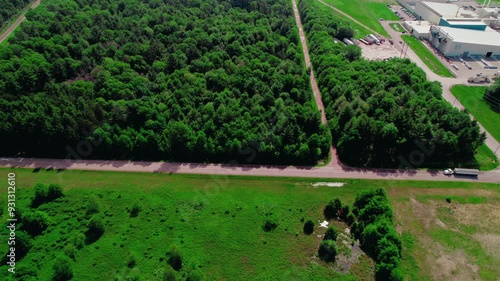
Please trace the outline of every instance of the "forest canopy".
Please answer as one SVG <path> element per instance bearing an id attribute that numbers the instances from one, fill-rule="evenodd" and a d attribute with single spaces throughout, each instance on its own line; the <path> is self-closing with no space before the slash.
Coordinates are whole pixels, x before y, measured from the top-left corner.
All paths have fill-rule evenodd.
<path id="1" fill-rule="evenodd" d="M 0 28 L 6 26 L 6 24 L 10 22 L 16 15 L 32 1 L 28 0 L 0 0 Z"/>
<path id="2" fill-rule="evenodd" d="M 347 164 L 357 166 L 400 167 L 424 167 L 456 165 L 463 162 L 472 160 L 477 149 L 484 142 L 485 138 L 476 121 L 471 119 L 467 113 L 459 111 L 442 98 L 442 91 L 440 83 L 427 81 L 424 71 L 408 60 L 394 59 L 387 61 L 368 61 L 361 58 L 359 47 L 335 44 L 333 38 L 344 39 L 346 26 L 332 14 L 322 12 L 316 0 L 300 0 L 299 8 L 310 48 L 312 62 L 322 95 L 329 127 L 341 161 Z"/>
<path id="3" fill-rule="evenodd" d="M 290 0 L 241 1 L 190 0 L 184 1 L 163 0 L 141 1 L 46 0 L 34 10 L 27 13 L 27 20 L 9 41 L 0 47 L 0 135 L 3 144 L 0 150 L 1 155 L 23 155 L 37 157 L 68 157 L 68 147 L 75 151 L 84 139 L 93 144 L 90 151 L 76 155 L 82 158 L 192 161 L 197 162 L 250 161 L 249 148 L 259 152 L 252 156 L 252 163 L 311 164 L 327 157 L 332 138 L 326 126 L 321 124 L 319 113 L 313 102 Z"/>

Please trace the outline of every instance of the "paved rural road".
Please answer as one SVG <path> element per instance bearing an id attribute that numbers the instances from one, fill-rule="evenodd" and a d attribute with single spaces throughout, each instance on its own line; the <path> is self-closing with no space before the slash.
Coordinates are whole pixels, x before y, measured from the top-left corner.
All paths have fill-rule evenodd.
<path id="1" fill-rule="evenodd" d="M 76 160 L 17 158 L 0 158 L 0 167 L 11 168 L 15 167 L 19 168 L 71 170 L 113 171 L 128 172 L 176 173 L 194 174 L 235 175 L 304 177 L 325 178 L 355 178 L 389 180 L 409 180 L 464 181 L 500 183 L 500 170 L 481 172 L 478 178 L 451 177 L 443 175 L 441 171 L 433 170 L 401 170 L 379 169 L 362 169 L 345 167 L 339 164 L 320 167 L 265 166 L 185 163 L 146 162 L 142 161 L 116 161 L 94 160 Z M 306 65 L 310 66 L 308 51 L 297 8 L 296 0 L 293 0 L 294 11 L 299 29 L 306 62 Z M 311 80 L 315 96 L 319 108 L 324 109 L 312 70 L 311 70 Z M 324 110 L 322 110 L 322 121 L 326 121 L 324 117 Z M 331 162 L 336 162 L 336 154 L 332 154 L 334 160 Z"/>
<path id="2" fill-rule="evenodd" d="M 15 22 L 1 35 L 0 36 L 0 44 L 7 38 L 8 38 L 13 31 L 25 20 L 25 15 L 27 11 L 24 11 L 21 16 L 19 16 Z M 40 0 L 36 0 L 31 6 L 30 9 L 34 9 L 35 8 L 40 4 Z"/>
<path id="3" fill-rule="evenodd" d="M 500 170 L 485 172 L 481 172 L 478 178 L 469 178 L 451 177 L 443 175 L 441 171 L 433 170 L 401 170 L 379 169 L 363 169 L 340 167 L 303 167 L 279 166 L 235 165 L 213 164 L 180 163 L 130 161 L 77 160 L 69 160 L 18 158 L 4 158 L 0 160 L 0 167 L 14 168 L 29 168 L 33 169 L 37 168 L 61 170 L 80 170 L 103 171 L 136 172 L 165 173 L 200 174 L 225 175 L 266 176 L 291 177 L 334 178 L 352 178 L 369 179 L 392 180 L 422 180 L 445 181 L 460 181 L 483 182 L 500 183 Z"/>

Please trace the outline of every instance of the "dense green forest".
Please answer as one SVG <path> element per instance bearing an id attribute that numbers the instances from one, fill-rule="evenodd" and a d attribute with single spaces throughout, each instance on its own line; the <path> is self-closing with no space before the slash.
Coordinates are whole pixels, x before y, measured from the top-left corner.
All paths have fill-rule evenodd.
<path id="1" fill-rule="evenodd" d="M 30 3 L 30 0 L 0 0 L 0 18 L 1 22 L 0 23 L 0 27 L 3 27 L 15 16 L 24 8 Z"/>
<path id="2" fill-rule="evenodd" d="M 313 163 L 327 157 L 332 136 L 320 121 L 320 115 L 313 102 L 290 2 L 286 0 L 244 1 L 189 0 L 185 1 L 160 0 L 136 1 L 46 0 L 36 9 L 27 13 L 28 20 L 0 50 L 0 122 L 1 155 L 22 155 L 40 157 L 105 158 L 216 162 L 233 160 L 256 163 Z"/>
<path id="3" fill-rule="evenodd" d="M 367 61 L 361 58 L 359 47 L 333 43 L 333 36 L 343 40 L 343 30 L 346 26 L 331 14 L 321 12 L 315 0 L 300 0 L 299 7 L 309 42 L 312 63 L 314 67 L 322 95 L 329 126 L 341 160 L 349 165 L 390 167 L 401 166 L 440 166 L 457 165 L 461 162 L 472 160 L 475 152 L 485 139 L 476 121 L 471 120 L 467 114 L 454 108 L 441 97 L 442 90 L 439 82 L 427 82 L 424 71 L 408 60 L 393 59 L 389 61 Z"/>

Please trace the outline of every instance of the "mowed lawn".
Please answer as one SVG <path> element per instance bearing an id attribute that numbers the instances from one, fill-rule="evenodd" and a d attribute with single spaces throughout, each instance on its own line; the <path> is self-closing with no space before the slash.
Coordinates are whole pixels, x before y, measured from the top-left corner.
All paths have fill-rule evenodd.
<path id="1" fill-rule="evenodd" d="M 483 100 L 483 96 L 485 92 L 487 87 L 479 86 L 472 86 L 456 85 L 451 88 L 451 91 L 453 94 L 467 110 L 468 112 L 472 114 L 477 121 L 498 141 L 500 141 L 500 113 L 493 110 L 488 103 Z"/>
<path id="2" fill-rule="evenodd" d="M 394 13 L 390 11 L 386 4 L 392 2 L 385 2 L 365 0 L 323 0 L 324 2 L 329 4 L 348 14 L 355 19 L 385 37 L 389 37 L 389 35 L 380 23 L 379 19 L 390 20 L 400 20 Z M 363 37 L 367 35 L 364 33 Z M 349 18 L 348 20 L 352 22 Z"/>
<path id="3" fill-rule="evenodd" d="M 409 35 L 402 35 L 401 37 L 420 58 L 433 72 L 441 76 L 446 77 L 453 77 L 452 73 L 440 62 L 424 44 L 414 37 Z"/>
<path id="4" fill-rule="evenodd" d="M 437 261 L 438 256 L 421 256 L 436 247 L 421 247 L 420 238 L 423 227 L 412 229 L 423 216 L 412 212 L 409 204 L 414 196 L 433 194 L 434 190 L 449 190 L 445 195 L 453 195 L 453 204 L 459 195 L 466 198 L 468 193 L 480 196 L 479 202 L 494 200 L 500 186 L 486 183 L 365 180 L 330 180 L 344 183 L 344 187 L 313 186 L 312 183 L 328 181 L 314 179 L 237 177 L 72 171 L 36 171 L 24 169 L 0 169 L 1 176 L 7 178 L 7 172 L 15 172 L 17 183 L 17 205 L 26 210 L 36 183 L 58 183 L 63 186 L 66 196 L 61 200 L 43 205 L 38 209 L 48 213 L 51 223 L 48 229 L 34 240 L 34 248 L 16 266 L 37 268 L 38 275 L 35 280 L 51 280 L 55 257 L 62 254 L 64 248 L 73 237 L 85 231 L 88 218 L 85 214 L 89 200 L 97 202 L 100 212 L 95 215 L 105 223 L 106 231 L 101 238 L 77 251 L 73 264 L 74 280 L 124 280 L 132 274 L 141 275 L 140 280 L 161 280 L 166 254 L 174 245 L 183 255 L 183 269 L 177 273 L 180 280 L 185 280 L 190 271 L 197 268 L 209 276 L 208 280 L 373 280 L 373 263 L 363 254 L 351 268 L 351 274 L 340 274 L 333 268 L 314 257 L 321 239 L 315 235 L 323 231 L 315 225 L 315 233 L 309 236 L 303 235 L 303 219 L 322 220 L 322 209 L 327 201 L 337 197 L 350 206 L 357 192 L 382 187 L 388 190 L 396 215 L 403 238 L 404 254 L 403 264 L 407 274 L 416 277 L 438 274 L 443 270 L 429 267 Z M 474 229 L 469 229 L 460 241 L 468 261 L 485 254 L 474 240 L 466 241 Z M 478 273 L 482 276 L 485 267 L 490 277 L 498 276 L 497 263 L 491 258 L 484 258 Z M 429 232 L 424 234 L 441 243 L 446 251 L 455 247 L 440 238 L 442 234 Z M 263 232 L 262 225 L 268 219 L 278 222 L 278 226 L 273 232 Z M 137 217 L 130 217 L 129 210 L 135 204 L 139 204 L 142 210 Z M 0 191 L 0 204 L 6 206 L 6 187 Z M 131 255 L 136 257 L 136 264 L 130 269 L 126 264 Z M 7 270 L 5 265 L 0 268 L 0 280 L 6 280 Z M 1 243 L 0 251 L 7 252 L 6 243 Z M 487 208 L 481 216 L 487 218 L 489 214 Z M 6 213 L 2 213 L 2 220 L 6 220 Z M 405 204 L 402 209 L 399 203 Z"/>
<path id="5" fill-rule="evenodd" d="M 405 31 L 404 27 L 401 24 L 397 23 L 393 23 L 389 24 L 391 27 L 392 28 L 396 31 L 401 32 Z"/>

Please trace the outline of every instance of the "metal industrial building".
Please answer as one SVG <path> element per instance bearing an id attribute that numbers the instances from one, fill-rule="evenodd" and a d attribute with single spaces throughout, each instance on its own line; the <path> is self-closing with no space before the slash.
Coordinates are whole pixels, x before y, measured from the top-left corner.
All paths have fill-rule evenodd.
<path id="1" fill-rule="evenodd" d="M 419 1 L 415 5 L 415 12 L 422 21 L 405 22 L 404 25 L 414 36 L 420 39 L 427 39 L 432 45 L 446 56 L 458 56 L 462 57 L 475 56 L 485 57 L 500 56 L 500 34 L 488 26 L 495 26 L 499 21 L 497 9 L 489 8 L 482 8 L 475 11 L 454 4 Z"/>
<path id="2" fill-rule="evenodd" d="M 440 26 L 431 26 L 428 40 L 433 46 L 439 50 L 446 56 L 459 56 L 465 58 L 472 55 L 484 57 L 488 57 L 500 55 L 500 33 L 493 30 L 486 31 Z"/>

